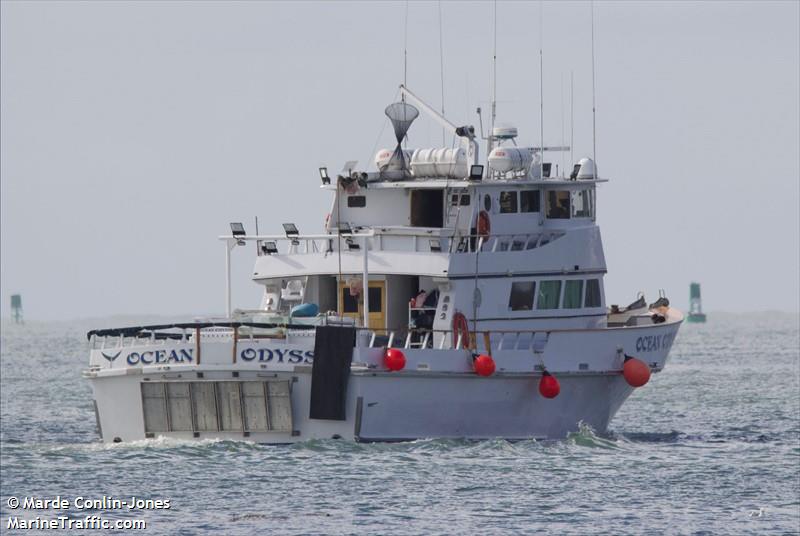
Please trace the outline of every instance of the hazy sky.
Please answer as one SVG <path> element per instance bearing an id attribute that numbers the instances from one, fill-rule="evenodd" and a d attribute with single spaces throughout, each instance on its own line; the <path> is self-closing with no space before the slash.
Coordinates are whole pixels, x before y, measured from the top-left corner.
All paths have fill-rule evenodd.
<path id="1" fill-rule="evenodd" d="M 8 315 L 10 293 L 21 293 L 28 319 L 53 319 L 122 314 L 215 313 L 224 310 L 224 248 L 216 239 L 232 221 L 243 221 L 250 232 L 258 215 L 261 233 L 280 232 L 280 223 L 294 221 L 303 232 L 320 232 L 331 198 L 319 190 L 318 165 L 337 170 L 351 158 L 369 168 L 376 148 L 393 146 L 383 113 L 403 79 L 405 2 L 1 2 L 1 268 L 2 314 Z M 595 3 L 597 98 L 597 158 L 600 174 L 612 180 L 599 191 L 598 211 L 609 271 L 605 284 L 608 303 L 628 303 L 641 288 L 653 300 L 661 287 L 679 308 L 687 306 L 689 281 L 702 282 L 706 310 L 798 310 L 800 269 L 800 4 L 796 2 L 599 2 Z M 574 72 L 575 158 L 591 153 L 590 4 L 498 2 L 498 120 L 516 123 L 522 144 L 539 144 L 539 41 L 544 45 L 545 142 L 569 140 L 569 75 Z M 446 114 L 457 123 L 476 123 L 475 106 L 489 107 L 493 8 L 491 2 L 441 2 Z M 408 86 L 438 108 L 441 104 L 438 2 L 411 2 L 408 7 Z M 234 306 L 254 307 L 261 296 L 249 278 L 255 251 L 238 247 L 234 255 Z M 412 126 L 409 147 L 440 146 L 442 129 L 424 117 Z"/>

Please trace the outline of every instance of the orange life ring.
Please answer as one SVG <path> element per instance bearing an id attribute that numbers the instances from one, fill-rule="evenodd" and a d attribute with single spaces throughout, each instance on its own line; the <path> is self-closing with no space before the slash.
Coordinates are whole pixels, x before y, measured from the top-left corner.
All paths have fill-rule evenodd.
<path id="1" fill-rule="evenodd" d="M 491 224 L 489 214 L 485 210 L 481 210 L 478 215 L 477 224 L 477 232 L 478 236 L 485 239 L 488 238 L 491 232 Z"/>
<path id="2" fill-rule="evenodd" d="M 461 312 L 456 312 L 453 316 L 453 348 L 456 348 L 460 334 L 462 348 L 468 348 L 470 343 L 468 325 L 466 317 Z"/>

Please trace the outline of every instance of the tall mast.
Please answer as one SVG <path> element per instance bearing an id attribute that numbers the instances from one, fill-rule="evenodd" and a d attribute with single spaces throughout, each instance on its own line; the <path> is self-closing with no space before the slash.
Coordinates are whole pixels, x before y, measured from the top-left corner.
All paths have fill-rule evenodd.
<path id="1" fill-rule="evenodd" d="M 539 3 L 540 12 L 539 23 L 540 28 L 539 37 L 540 73 L 540 152 L 539 175 L 540 179 L 543 178 L 544 148 L 543 127 L 543 25 L 542 21 L 543 17 L 543 5 L 541 1 Z"/>
<path id="2" fill-rule="evenodd" d="M 595 41 L 594 36 L 594 4 L 592 0 L 591 5 L 591 45 L 592 67 L 592 141 L 593 179 L 597 180 L 596 140 L 596 117 L 595 94 L 595 54 L 594 45 Z"/>
<path id="3" fill-rule="evenodd" d="M 492 86 L 491 119 L 490 129 L 488 137 L 487 148 L 487 163 L 488 161 L 488 157 L 492 150 L 494 138 L 493 134 L 496 116 L 496 83 L 497 37 L 497 13 L 496 9 L 497 5 L 497 1 L 495 0 L 493 7 L 493 20 L 494 24 L 493 35 L 493 63 Z"/>

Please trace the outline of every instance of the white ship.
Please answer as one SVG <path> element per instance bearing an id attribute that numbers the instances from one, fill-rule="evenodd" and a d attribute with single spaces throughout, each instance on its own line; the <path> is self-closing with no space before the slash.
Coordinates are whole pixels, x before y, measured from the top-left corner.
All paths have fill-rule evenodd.
<path id="1" fill-rule="evenodd" d="M 491 128 L 485 160 L 482 164 L 474 127 L 453 125 L 401 85 L 402 100 L 385 109 L 395 129 L 397 148 L 377 152 L 374 171 L 361 172 L 348 166 L 341 176 L 332 177 L 321 167 L 322 192 L 333 197 L 324 232 L 305 236 L 291 223 L 277 235 L 248 235 L 241 224 L 232 224 L 232 234 L 223 237 L 229 266 L 231 249 L 250 244 L 257 253 L 252 277 L 263 295 L 259 310 L 231 311 L 229 269 L 226 318 L 190 323 L 90 331 L 90 364 L 85 373 L 93 388 L 100 434 L 107 443 L 156 437 L 242 439 L 266 443 L 285 443 L 322 438 L 342 438 L 358 441 L 393 441 L 435 437 L 483 439 L 562 438 L 583 423 L 602 433 L 630 393 L 664 368 L 669 350 L 684 317 L 662 297 L 650 307 L 642 298 L 627 308 L 607 307 L 604 293 L 605 257 L 595 215 L 599 177 L 593 159 L 583 157 L 572 169 L 559 171 L 546 160 L 546 152 L 566 147 L 517 147 L 515 127 Z M 461 144 L 455 148 L 403 149 L 401 143 L 420 109 L 457 136 Z"/>

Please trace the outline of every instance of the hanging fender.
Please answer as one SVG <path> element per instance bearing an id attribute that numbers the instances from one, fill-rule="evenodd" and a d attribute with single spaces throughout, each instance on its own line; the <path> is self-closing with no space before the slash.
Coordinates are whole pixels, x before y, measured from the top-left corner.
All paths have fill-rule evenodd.
<path id="1" fill-rule="evenodd" d="M 481 210 L 478 215 L 477 222 L 477 233 L 480 238 L 486 239 L 490 236 L 491 230 L 491 223 L 489 215 L 485 210 Z"/>
<path id="2" fill-rule="evenodd" d="M 453 316 L 453 348 L 456 348 L 460 337 L 461 341 L 461 348 L 469 348 L 469 331 L 466 317 L 460 312 L 456 312 Z"/>

